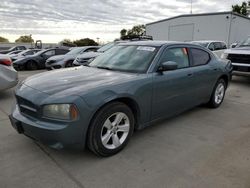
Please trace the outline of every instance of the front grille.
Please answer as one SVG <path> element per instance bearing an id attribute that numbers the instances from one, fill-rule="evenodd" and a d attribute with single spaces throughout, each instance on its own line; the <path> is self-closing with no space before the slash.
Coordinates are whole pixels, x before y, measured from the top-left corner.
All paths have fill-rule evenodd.
<path id="1" fill-rule="evenodd" d="M 228 57 L 229 61 L 230 59 L 232 63 L 239 63 L 246 64 L 250 64 L 250 55 L 238 54 L 229 54 Z"/>
<path id="2" fill-rule="evenodd" d="M 16 96 L 17 104 L 19 108 L 21 113 L 26 116 L 34 117 L 38 117 L 38 107 L 34 104 L 28 100 L 23 98 L 19 96 Z"/>
<path id="3" fill-rule="evenodd" d="M 89 62 L 90 58 L 78 58 L 77 61 L 78 62 L 81 64 L 85 64 Z"/>

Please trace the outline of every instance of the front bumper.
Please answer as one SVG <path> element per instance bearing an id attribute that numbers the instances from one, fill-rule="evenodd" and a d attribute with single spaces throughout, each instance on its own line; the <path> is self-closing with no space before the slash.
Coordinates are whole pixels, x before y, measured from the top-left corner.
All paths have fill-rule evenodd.
<path id="1" fill-rule="evenodd" d="M 49 63 L 47 61 L 45 67 L 46 65 L 46 69 L 51 70 L 63 68 L 65 67 L 65 62 L 61 61 L 57 61 L 59 62 Z"/>
<path id="2" fill-rule="evenodd" d="M 83 149 L 85 144 L 84 131 L 84 127 L 77 122 L 63 122 L 57 123 L 42 121 L 34 118 L 30 118 L 23 115 L 20 111 L 18 105 L 16 105 L 12 113 L 9 117 L 12 125 L 17 131 L 18 133 L 23 134 L 52 148 L 59 149 L 66 148 L 70 148 Z"/>
<path id="3" fill-rule="evenodd" d="M 250 64 L 242 63 L 238 63 L 232 62 L 233 67 L 233 71 L 244 72 L 250 72 Z"/>

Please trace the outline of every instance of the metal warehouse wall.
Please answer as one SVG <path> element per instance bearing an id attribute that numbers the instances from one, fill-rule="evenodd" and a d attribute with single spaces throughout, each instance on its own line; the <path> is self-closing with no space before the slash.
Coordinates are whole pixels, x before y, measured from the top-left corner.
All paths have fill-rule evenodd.
<path id="1" fill-rule="evenodd" d="M 183 17 L 179 17 L 146 25 L 146 35 L 152 35 L 155 40 L 171 40 L 180 41 L 203 40 L 220 40 L 230 44 L 238 40 L 242 40 L 248 35 L 250 35 L 250 20 L 233 14 L 229 13 L 210 15 L 198 15 Z M 231 14 L 232 16 L 231 33 L 230 30 Z"/>
<path id="2" fill-rule="evenodd" d="M 235 42 L 239 42 L 247 38 L 247 36 L 250 36 L 250 19 L 246 19 L 236 15 L 232 15 L 231 33 L 230 34 L 230 44 Z"/>

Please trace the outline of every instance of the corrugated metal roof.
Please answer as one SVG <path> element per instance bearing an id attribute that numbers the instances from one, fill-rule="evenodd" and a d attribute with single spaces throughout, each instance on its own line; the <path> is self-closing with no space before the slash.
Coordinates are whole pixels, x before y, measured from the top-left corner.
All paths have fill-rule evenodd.
<path id="1" fill-rule="evenodd" d="M 161 20 L 154 22 L 152 22 L 145 25 L 150 25 L 158 23 L 167 21 L 179 18 L 188 17 L 203 16 L 218 15 L 230 14 L 244 18 L 249 20 L 250 22 L 250 18 L 246 16 L 230 11 L 224 11 L 226 12 L 221 12 L 207 13 L 191 14 L 186 14 L 173 17 Z"/>

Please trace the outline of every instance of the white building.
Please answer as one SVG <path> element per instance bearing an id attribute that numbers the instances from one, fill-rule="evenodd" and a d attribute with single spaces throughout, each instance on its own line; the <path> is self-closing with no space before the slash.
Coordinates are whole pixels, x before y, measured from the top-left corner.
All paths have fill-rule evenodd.
<path id="1" fill-rule="evenodd" d="M 201 40 L 216 40 L 225 41 L 228 45 L 237 42 L 241 41 L 250 35 L 250 18 L 241 15 L 236 13 L 230 12 L 220 12 L 216 13 L 194 14 L 182 15 L 170 18 L 147 24 L 146 25 L 146 34 L 153 36 L 154 40 L 184 41 Z"/>

